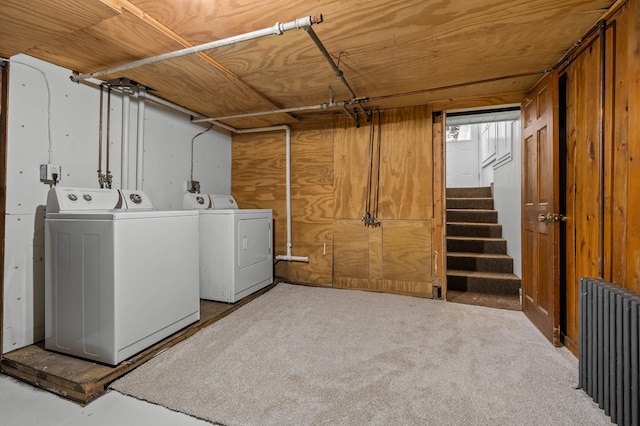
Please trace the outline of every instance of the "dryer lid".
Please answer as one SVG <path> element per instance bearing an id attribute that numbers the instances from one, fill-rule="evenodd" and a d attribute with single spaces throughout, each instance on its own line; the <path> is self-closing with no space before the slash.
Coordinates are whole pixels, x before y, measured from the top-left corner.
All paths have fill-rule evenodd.
<path id="1" fill-rule="evenodd" d="M 208 209 L 212 208 L 211 200 L 208 194 L 192 193 L 189 192 L 184 195 L 183 200 L 183 210 L 199 210 Z"/>
<path id="2" fill-rule="evenodd" d="M 149 210 L 153 209 L 153 205 L 151 201 L 147 195 L 143 192 L 139 190 L 128 190 L 122 189 L 121 192 L 124 200 L 127 206 L 127 210 Z"/>
<path id="3" fill-rule="evenodd" d="M 237 202 L 236 204 L 235 200 L 232 195 L 221 195 L 209 194 L 211 201 L 211 208 L 214 209 L 223 210 L 234 209 L 238 209 Z"/>

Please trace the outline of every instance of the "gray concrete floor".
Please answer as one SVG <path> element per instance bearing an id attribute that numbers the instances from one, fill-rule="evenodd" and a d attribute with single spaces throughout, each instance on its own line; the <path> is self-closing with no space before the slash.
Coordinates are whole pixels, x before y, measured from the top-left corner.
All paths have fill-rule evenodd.
<path id="1" fill-rule="evenodd" d="M 28 426 L 32 425 L 65 426 L 110 426 L 114 425 L 125 426 L 129 425 L 182 426 L 197 426 L 210 425 L 210 423 L 152 404 L 111 391 L 86 406 L 82 406 L 49 392 L 37 388 L 0 373 L 0 423 L 4 426 Z"/>

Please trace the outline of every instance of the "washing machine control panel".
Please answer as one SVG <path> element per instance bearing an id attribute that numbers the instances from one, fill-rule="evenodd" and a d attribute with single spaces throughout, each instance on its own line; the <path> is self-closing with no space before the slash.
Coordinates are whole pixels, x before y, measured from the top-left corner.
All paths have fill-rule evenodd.
<path id="1" fill-rule="evenodd" d="M 49 191 L 47 202 L 47 213 L 56 213 L 72 211 L 99 210 L 146 210 L 153 209 L 153 205 L 149 199 L 142 191 L 132 190 L 103 189 L 87 188 L 73 188 L 56 186 Z"/>
<path id="2" fill-rule="evenodd" d="M 53 188 L 49 191 L 47 202 L 47 213 L 58 213 L 62 211 L 106 210 L 120 209 L 122 204 L 121 196 L 119 191 L 115 189 L 77 188 L 62 187 L 58 186 Z"/>

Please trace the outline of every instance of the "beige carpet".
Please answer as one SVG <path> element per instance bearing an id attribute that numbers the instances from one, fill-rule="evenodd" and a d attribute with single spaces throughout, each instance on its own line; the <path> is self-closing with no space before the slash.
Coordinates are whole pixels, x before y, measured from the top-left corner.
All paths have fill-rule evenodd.
<path id="1" fill-rule="evenodd" d="M 117 391 L 213 422 L 228 425 L 415 425 L 445 424 L 582 425 L 610 424 L 609 420 L 583 391 L 573 389 L 577 383 L 577 361 L 564 350 L 555 349 L 520 312 L 449 303 L 404 296 L 279 284 L 269 292 L 158 356 L 112 384 Z"/>

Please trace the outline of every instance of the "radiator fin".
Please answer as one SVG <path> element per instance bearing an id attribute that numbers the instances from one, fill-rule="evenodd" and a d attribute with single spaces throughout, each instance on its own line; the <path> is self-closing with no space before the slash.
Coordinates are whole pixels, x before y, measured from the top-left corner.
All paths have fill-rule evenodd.
<path id="1" fill-rule="evenodd" d="M 604 411 L 610 417 L 612 422 L 621 425 L 640 426 L 640 354 L 639 350 L 640 328 L 640 295 L 611 283 L 596 278 L 580 278 L 579 285 L 579 388 L 583 389 Z"/>

